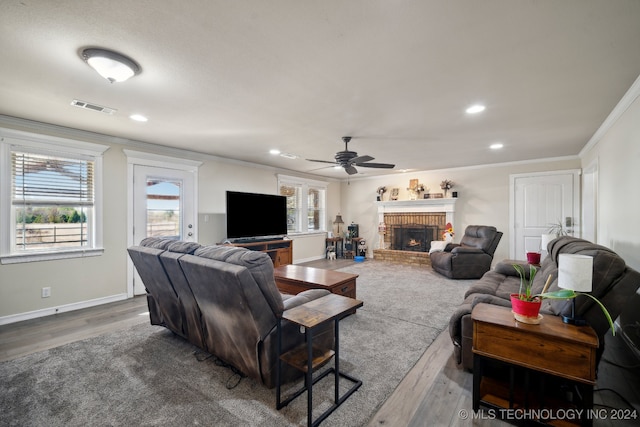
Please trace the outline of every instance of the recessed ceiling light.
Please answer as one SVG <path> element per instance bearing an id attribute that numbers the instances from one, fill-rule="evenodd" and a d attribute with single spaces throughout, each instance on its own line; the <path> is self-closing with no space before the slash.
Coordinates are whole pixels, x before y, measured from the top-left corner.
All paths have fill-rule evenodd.
<path id="1" fill-rule="evenodd" d="M 289 159 L 297 159 L 298 157 L 297 155 L 289 153 L 281 153 L 280 156 Z"/>
<path id="2" fill-rule="evenodd" d="M 466 109 L 466 113 L 469 114 L 476 114 L 481 112 L 485 110 L 486 107 L 484 105 L 478 104 L 474 104 Z"/>
<path id="3" fill-rule="evenodd" d="M 140 114 L 133 114 L 129 116 L 129 118 L 135 121 L 142 122 L 147 122 L 148 120 L 148 118 Z"/>
<path id="4" fill-rule="evenodd" d="M 271 149 L 269 152 L 270 154 L 275 155 L 279 155 L 281 153 L 280 150 L 276 149 Z"/>
<path id="5" fill-rule="evenodd" d="M 490 147 L 491 149 L 495 150 L 503 148 L 503 144 L 501 143 L 493 143 L 495 144 L 491 144 Z"/>

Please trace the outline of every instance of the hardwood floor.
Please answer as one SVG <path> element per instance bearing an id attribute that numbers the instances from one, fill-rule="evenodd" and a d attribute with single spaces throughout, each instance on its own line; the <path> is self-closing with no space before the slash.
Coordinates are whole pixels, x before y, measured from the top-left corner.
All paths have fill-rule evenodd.
<path id="1" fill-rule="evenodd" d="M 436 426 L 494 426 L 511 425 L 501 421 L 490 419 L 486 411 L 484 419 L 464 419 L 460 414 L 471 414 L 471 390 L 472 374 L 459 369 L 453 360 L 451 342 L 446 328 L 437 338 L 370 421 L 368 426 L 404 426 L 413 427 Z M 7 325 L 0 326 L 0 361 L 5 361 L 75 341 L 122 329 L 135 324 L 149 322 L 145 296 L 124 301 Z M 594 426 L 640 426 L 640 364 L 626 349 L 620 338 L 607 336 L 605 354 L 599 366 L 598 382 L 594 396 L 597 409 L 608 410 L 606 419 L 594 420 Z M 338 269 L 352 264 L 353 260 L 320 260 L 303 264 L 319 268 Z M 612 408 L 617 408 L 621 414 L 630 409 L 629 403 L 639 418 L 620 421 L 611 420 Z"/>

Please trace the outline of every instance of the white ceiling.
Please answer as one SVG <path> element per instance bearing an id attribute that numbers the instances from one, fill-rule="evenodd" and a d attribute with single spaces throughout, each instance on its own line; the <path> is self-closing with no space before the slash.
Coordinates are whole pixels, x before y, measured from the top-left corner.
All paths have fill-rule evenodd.
<path id="1" fill-rule="evenodd" d="M 123 0 L 97 1 L 2 0 L 0 10 L 0 114 L 48 123 L 334 178 L 346 178 L 346 172 L 304 160 L 308 158 L 332 160 L 335 152 L 344 149 L 341 136 L 354 136 L 349 149 L 403 169 L 424 170 L 577 155 L 640 74 L 640 0 L 415 0 L 346 0 L 193 1 Z M 116 50 L 137 60 L 143 72 L 124 83 L 109 84 L 80 59 L 78 51 L 89 46 Z M 117 109 L 117 114 L 108 115 L 71 106 L 73 98 Z M 486 104 L 486 112 L 473 116 L 464 114 L 465 107 L 477 102 Z M 301 157 L 294 160 L 268 154 L 272 147 Z M 150 121 L 141 124 L 127 118 L 132 112 L 146 115 Z M 358 168 L 368 176 L 389 172 L 383 170 Z M 487 148 L 496 141 L 505 146 L 499 152 Z"/>

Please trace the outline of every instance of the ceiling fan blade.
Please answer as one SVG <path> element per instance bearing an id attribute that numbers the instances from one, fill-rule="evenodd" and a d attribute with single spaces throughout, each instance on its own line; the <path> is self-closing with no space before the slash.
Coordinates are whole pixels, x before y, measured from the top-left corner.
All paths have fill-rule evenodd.
<path id="1" fill-rule="evenodd" d="M 344 168 L 346 172 L 350 175 L 356 174 L 358 173 L 356 168 L 350 165 Z"/>
<path id="2" fill-rule="evenodd" d="M 378 168 L 391 169 L 395 167 L 395 165 L 393 164 L 379 163 L 356 163 L 356 166 L 366 167 L 373 168 Z"/>
<path id="3" fill-rule="evenodd" d="M 305 159 L 305 160 L 313 162 L 326 163 L 335 165 L 338 164 L 334 161 L 317 160 L 313 159 Z"/>
<path id="4" fill-rule="evenodd" d="M 350 163 L 355 164 L 366 162 L 371 161 L 369 160 L 374 160 L 374 158 L 370 156 L 366 155 L 363 156 L 355 157 L 351 159 L 350 158 Z"/>

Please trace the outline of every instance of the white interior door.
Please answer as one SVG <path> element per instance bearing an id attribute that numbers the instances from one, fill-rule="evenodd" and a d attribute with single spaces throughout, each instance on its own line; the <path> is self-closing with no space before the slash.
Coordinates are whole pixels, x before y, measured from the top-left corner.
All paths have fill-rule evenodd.
<path id="1" fill-rule="evenodd" d="M 145 237 L 167 237 L 178 240 L 197 241 L 195 197 L 195 178 L 193 172 L 166 168 L 140 165 L 133 165 L 133 245 L 138 245 Z M 137 273 L 133 274 L 133 295 L 145 294 L 145 288 Z"/>
<path id="2" fill-rule="evenodd" d="M 511 175 L 511 202 L 512 242 L 510 252 L 510 256 L 515 259 L 526 260 L 526 252 L 539 252 L 541 248 L 541 235 L 548 232 L 551 225 L 562 221 L 569 234 L 579 236 L 580 232 L 579 220 L 580 216 L 580 178 L 578 170 Z"/>

